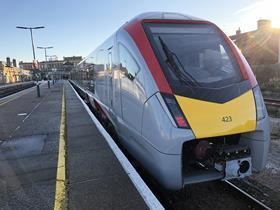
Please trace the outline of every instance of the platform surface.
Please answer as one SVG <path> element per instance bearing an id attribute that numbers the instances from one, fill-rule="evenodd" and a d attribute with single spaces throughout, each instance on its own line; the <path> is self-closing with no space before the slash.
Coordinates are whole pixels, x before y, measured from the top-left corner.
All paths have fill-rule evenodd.
<path id="1" fill-rule="evenodd" d="M 66 162 L 68 209 L 147 209 L 146 205 L 113 153 L 105 140 L 96 127 L 80 101 L 67 81 L 58 81 L 48 89 L 47 84 L 41 85 L 41 97 L 36 97 L 36 88 L 31 88 L 15 96 L 0 100 L 0 209 L 54 209 L 57 172 L 57 167 L 60 129 L 62 94 L 64 88 L 66 103 Z"/>

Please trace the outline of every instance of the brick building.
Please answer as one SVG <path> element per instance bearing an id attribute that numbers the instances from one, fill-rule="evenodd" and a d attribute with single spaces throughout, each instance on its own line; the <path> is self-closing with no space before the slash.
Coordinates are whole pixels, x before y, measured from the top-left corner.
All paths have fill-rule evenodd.
<path id="1" fill-rule="evenodd" d="M 28 81 L 32 79 L 32 71 L 20 68 L 17 67 L 17 64 L 15 59 L 14 58 L 12 64 L 9 57 L 7 57 L 6 62 L 4 62 L 0 61 L 0 84 L 11 83 L 19 82 Z"/>
<path id="2" fill-rule="evenodd" d="M 82 56 L 73 56 L 69 57 L 63 57 L 63 60 L 52 60 L 39 62 L 38 64 L 41 76 L 44 77 L 55 78 L 59 79 L 60 78 L 68 78 L 70 74 L 70 71 L 82 60 Z M 33 65 L 34 66 L 32 62 L 22 62 L 22 60 L 19 64 L 21 68 L 33 70 L 34 69 Z"/>
<path id="3" fill-rule="evenodd" d="M 242 33 L 240 29 L 237 30 L 235 35 L 229 37 L 236 43 L 236 44 L 242 52 L 243 54 L 251 65 L 271 64 L 275 64 L 280 63 L 280 28 L 271 28 L 271 21 L 262 19 L 257 22 L 257 29 L 253 31 Z"/>

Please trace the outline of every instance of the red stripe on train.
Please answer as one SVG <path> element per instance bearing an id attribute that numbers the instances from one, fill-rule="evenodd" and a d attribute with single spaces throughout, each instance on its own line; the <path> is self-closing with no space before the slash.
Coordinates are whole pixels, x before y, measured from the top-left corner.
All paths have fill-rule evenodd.
<path id="1" fill-rule="evenodd" d="M 125 28 L 125 29 L 130 35 L 136 44 L 144 59 L 156 83 L 161 93 L 162 92 L 172 94 L 172 91 L 165 77 L 156 57 L 144 31 L 141 21 L 136 21 L 132 23 L 129 23 Z"/>

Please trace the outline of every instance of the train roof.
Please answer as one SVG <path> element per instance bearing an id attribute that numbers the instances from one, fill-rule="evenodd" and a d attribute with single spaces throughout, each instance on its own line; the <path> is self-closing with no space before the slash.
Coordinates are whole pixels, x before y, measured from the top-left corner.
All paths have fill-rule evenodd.
<path id="1" fill-rule="evenodd" d="M 140 21 L 148 19 L 167 20 L 192 20 L 205 21 L 205 20 L 189 15 L 179 13 L 171 12 L 147 12 L 139 15 L 132 19 L 130 22 L 137 21 L 137 20 Z"/>
<path id="2" fill-rule="evenodd" d="M 117 31 L 121 30 L 130 25 L 137 22 L 142 22 L 146 20 L 158 21 L 160 22 L 165 20 L 168 21 L 172 20 L 177 21 L 175 20 L 182 21 L 198 21 L 209 22 L 206 20 L 202 19 L 189 15 L 173 12 L 162 12 L 158 11 L 160 12 L 148 12 L 140 14 L 135 17 L 121 26 Z"/>
<path id="3" fill-rule="evenodd" d="M 147 12 L 140 14 L 136 16 L 132 19 L 124 24 L 115 32 L 100 45 L 95 49 L 101 48 L 99 47 L 108 40 L 112 38 L 117 32 L 122 30 L 129 25 L 134 23 L 135 22 L 141 22 L 145 20 L 182 20 L 189 21 L 187 20 L 194 21 L 207 21 L 190 15 L 173 12 L 167 12 L 157 11 L 155 12 Z M 88 55 L 86 58 L 81 61 L 78 65 L 79 65 L 84 62 L 87 59 Z"/>

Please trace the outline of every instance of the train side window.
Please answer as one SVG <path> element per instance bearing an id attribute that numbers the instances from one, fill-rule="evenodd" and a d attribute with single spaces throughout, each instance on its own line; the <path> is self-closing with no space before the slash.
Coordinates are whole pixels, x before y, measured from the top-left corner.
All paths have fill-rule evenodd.
<path id="1" fill-rule="evenodd" d="M 121 44 L 119 44 L 119 48 L 120 62 L 120 67 L 121 71 L 123 71 L 126 77 L 127 77 L 131 80 L 134 80 L 135 76 L 136 76 L 140 69 L 139 66 L 134 58 L 125 46 Z"/>

